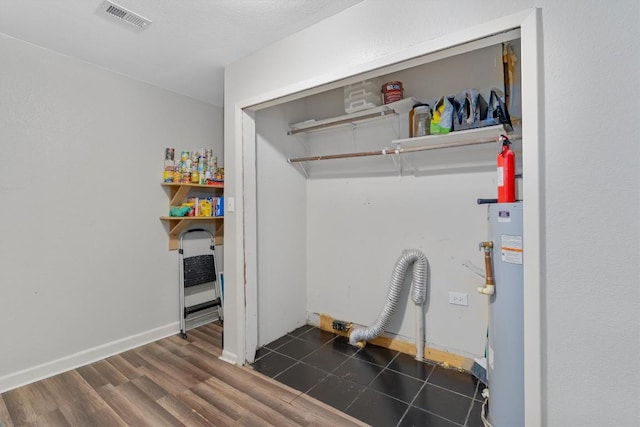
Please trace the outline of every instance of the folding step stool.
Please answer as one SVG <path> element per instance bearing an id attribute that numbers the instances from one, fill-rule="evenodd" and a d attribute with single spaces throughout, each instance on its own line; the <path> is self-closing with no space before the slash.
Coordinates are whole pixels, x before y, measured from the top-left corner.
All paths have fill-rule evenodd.
<path id="1" fill-rule="evenodd" d="M 218 318 L 223 322 L 223 297 L 221 289 L 221 283 L 217 266 L 214 242 L 214 236 L 210 231 L 203 229 L 191 229 L 183 232 L 180 237 L 179 251 L 180 281 L 180 331 L 183 338 L 187 337 L 187 319 L 189 315 L 208 309 L 218 307 Z M 185 236 L 191 233 L 203 233 L 209 236 L 210 241 L 208 253 L 190 256 L 185 256 L 184 243 Z M 185 289 L 191 287 L 207 283 L 213 283 L 213 298 L 204 302 L 190 306 L 185 306 Z"/>

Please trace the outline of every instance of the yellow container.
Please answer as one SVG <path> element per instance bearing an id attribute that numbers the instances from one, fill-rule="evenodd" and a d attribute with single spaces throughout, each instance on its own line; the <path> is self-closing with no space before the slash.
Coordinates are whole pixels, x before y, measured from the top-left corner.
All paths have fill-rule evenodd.
<path id="1" fill-rule="evenodd" d="M 200 199 L 199 202 L 199 207 L 198 216 L 204 217 L 208 217 L 212 216 L 212 205 L 210 201 L 206 199 Z"/>

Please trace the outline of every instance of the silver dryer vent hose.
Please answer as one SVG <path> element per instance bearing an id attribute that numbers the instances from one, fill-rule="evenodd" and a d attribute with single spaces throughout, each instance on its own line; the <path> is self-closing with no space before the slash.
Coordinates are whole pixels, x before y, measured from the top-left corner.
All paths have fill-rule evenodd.
<path id="1" fill-rule="evenodd" d="M 401 291 L 407 269 L 413 262 L 412 299 L 416 306 L 423 306 L 426 300 L 428 273 L 429 268 L 428 261 L 426 257 L 421 251 L 414 249 L 403 250 L 402 254 L 398 259 L 394 267 L 386 303 L 380 316 L 374 324 L 367 328 L 360 328 L 352 331 L 349 338 L 349 343 L 356 346 L 358 342 L 372 340 L 384 332 L 396 308 Z M 423 318 L 418 320 L 423 322 Z M 422 337 L 416 337 L 421 340 Z"/>

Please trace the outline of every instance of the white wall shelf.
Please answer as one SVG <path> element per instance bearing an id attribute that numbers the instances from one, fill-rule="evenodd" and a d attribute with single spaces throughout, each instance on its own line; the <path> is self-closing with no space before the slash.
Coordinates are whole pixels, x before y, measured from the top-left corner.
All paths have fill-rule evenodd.
<path id="1" fill-rule="evenodd" d="M 293 163 L 324 160 L 331 160 L 348 158 L 413 153 L 423 151 L 452 148 L 483 144 L 496 143 L 498 137 L 502 134 L 507 134 L 504 124 L 486 127 L 452 132 L 448 134 L 436 135 L 430 135 L 419 137 L 391 140 L 391 147 L 386 147 L 382 149 L 358 152 L 342 153 L 292 158 L 287 159 L 289 163 Z"/>
<path id="2" fill-rule="evenodd" d="M 169 250 L 178 250 L 180 234 L 188 228 L 196 224 L 217 222 L 215 232 L 215 238 L 216 244 L 223 244 L 223 216 L 200 217 L 190 216 L 179 217 L 167 216 L 161 216 L 159 219 L 168 224 L 169 246 Z M 211 193 L 218 195 L 223 195 L 224 183 L 215 183 L 212 185 L 205 185 L 186 183 L 170 183 L 162 182 L 161 186 L 168 188 L 169 208 L 173 206 L 180 206 L 182 202 L 186 199 L 190 192 L 196 191 Z"/>
<path id="3" fill-rule="evenodd" d="M 418 144 L 424 145 L 425 150 L 432 149 L 449 148 L 461 146 L 496 142 L 499 135 L 508 133 L 504 125 L 495 125 L 484 127 L 464 130 L 451 132 L 447 134 L 432 135 L 394 140 L 390 142 L 394 145 L 399 144 L 404 147 L 414 146 Z"/>
<path id="4" fill-rule="evenodd" d="M 410 111 L 416 100 L 412 98 L 408 98 L 392 103 L 372 108 L 358 112 L 321 120 L 310 120 L 289 125 L 289 130 L 286 135 L 294 135 L 300 133 L 308 133 L 323 130 L 331 129 L 343 126 L 355 126 L 359 124 L 395 116 Z"/>

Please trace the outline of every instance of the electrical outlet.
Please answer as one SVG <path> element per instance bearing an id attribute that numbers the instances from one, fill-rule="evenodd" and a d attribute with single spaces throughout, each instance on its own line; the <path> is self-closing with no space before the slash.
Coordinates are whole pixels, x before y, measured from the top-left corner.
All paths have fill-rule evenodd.
<path id="1" fill-rule="evenodd" d="M 351 327 L 350 323 L 343 321 L 337 320 L 333 320 L 332 325 L 333 329 L 339 331 L 347 332 Z"/>
<path id="2" fill-rule="evenodd" d="M 455 292 L 449 292 L 448 294 L 449 304 L 465 306 L 468 306 L 468 295 L 467 293 Z"/>

